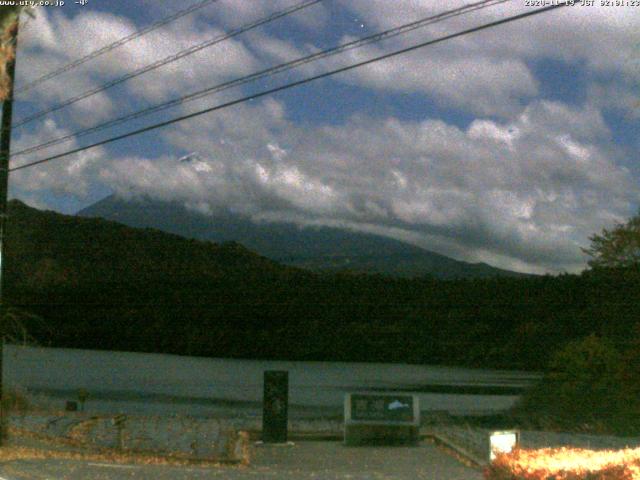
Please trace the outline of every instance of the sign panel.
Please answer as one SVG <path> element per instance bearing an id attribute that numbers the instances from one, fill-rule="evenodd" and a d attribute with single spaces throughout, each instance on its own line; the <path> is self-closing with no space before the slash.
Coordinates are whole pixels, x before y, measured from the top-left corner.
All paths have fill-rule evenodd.
<path id="1" fill-rule="evenodd" d="M 420 414 L 418 396 L 399 392 L 359 392 L 346 394 L 344 415 L 345 419 L 345 445 L 376 444 L 416 444 L 419 440 Z"/>
<path id="2" fill-rule="evenodd" d="M 287 443 L 288 415 L 288 371 L 264 371 L 264 378 L 263 407 L 263 416 L 262 439 L 265 443 Z"/>
<path id="3" fill-rule="evenodd" d="M 408 395 L 379 395 L 371 394 L 367 395 L 361 394 L 351 394 L 351 420 L 364 421 L 370 420 L 379 421 L 408 422 L 413 422 L 414 416 L 413 397 Z"/>

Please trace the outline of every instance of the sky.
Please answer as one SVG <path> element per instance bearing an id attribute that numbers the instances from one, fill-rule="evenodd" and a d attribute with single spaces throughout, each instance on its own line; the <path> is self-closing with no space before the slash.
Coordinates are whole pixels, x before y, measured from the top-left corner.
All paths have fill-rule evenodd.
<path id="1" fill-rule="evenodd" d="M 108 195 L 144 196 L 177 202 L 209 216 L 225 210 L 252 217 L 256 222 L 289 221 L 301 225 L 329 225 L 390 236 L 460 260 L 534 273 L 580 272 L 585 267 L 590 236 L 634 216 L 640 205 L 640 6 L 605 6 L 598 0 L 552 11 L 434 45 L 112 143 L 11 173 L 9 195 L 37 208 L 73 213 Z M 83 6 L 68 0 L 64 6 L 36 7 L 34 19 L 23 15 L 17 60 L 14 123 L 138 69 L 301 2 L 297 0 L 219 0 L 21 93 L 21 86 L 194 3 L 147 0 L 90 0 Z M 126 81 L 12 130 L 13 153 L 138 110 L 334 46 L 468 4 L 458 0 L 326 0 Z M 254 82 L 239 86 L 106 130 L 10 159 L 14 167 L 149 125 L 533 9 L 526 0 L 510 0 Z"/>

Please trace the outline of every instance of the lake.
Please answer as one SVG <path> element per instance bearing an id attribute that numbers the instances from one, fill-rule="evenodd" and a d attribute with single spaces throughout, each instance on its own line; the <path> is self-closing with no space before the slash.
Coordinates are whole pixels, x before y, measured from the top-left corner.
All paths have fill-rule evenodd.
<path id="1" fill-rule="evenodd" d="M 3 355 L 3 376 L 6 389 L 18 388 L 26 391 L 35 402 L 62 409 L 66 400 L 77 400 L 79 390 L 84 389 L 89 393 L 85 410 L 100 413 L 112 413 L 218 415 L 260 415 L 261 411 L 263 372 L 267 370 L 285 370 L 289 372 L 291 416 L 340 415 L 345 394 L 349 391 L 377 390 L 400 390 L 419 394 L 421 411 L 446 410 L 453 414 L 490 413 L 509 408 L 518 398 L 516 392 L 529 386 L 539 378 L 539 373 L 400 364 L 370 363 L 274 361 L 207 358 L 157 354 L 46 348 L 5 345 Z"/>

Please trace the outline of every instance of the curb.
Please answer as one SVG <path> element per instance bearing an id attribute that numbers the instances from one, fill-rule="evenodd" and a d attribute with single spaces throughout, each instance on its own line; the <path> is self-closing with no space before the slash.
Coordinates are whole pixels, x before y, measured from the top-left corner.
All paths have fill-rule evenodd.
<path id="1" fill-rule="evenodd" d="M 448 439 L 435 433 L 431 432 L 420 435 L 423 438 L 428 438 L 432 440 L 437 444 L 454 451 L 458 455 L 462 457 L 477 468 L 483 468 L 487 466 L 489 462 L 481 458 L 462 447 L 452 442 Z"/>
<path id="2" fill-rule="evenodd" d="M 318 433 L 290 432 L 287 436 L 288 441 L 343 441 L 344 437 L 342 432 L 338 433 L 334 432 Z M 262 441 L 262 434 L 261 430 L 245 430 L 249 435 L 249 439 L 253 442 Z"/>

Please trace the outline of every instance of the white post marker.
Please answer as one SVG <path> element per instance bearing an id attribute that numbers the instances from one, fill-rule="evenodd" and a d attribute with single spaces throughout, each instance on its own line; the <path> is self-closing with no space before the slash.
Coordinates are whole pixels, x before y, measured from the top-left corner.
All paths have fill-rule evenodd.
<path id="1" fill-rule="evenodd" d="M 520 433 L 516 430 L 509 430 L 507 431 L 498 431 L 492 432 L 489 436 L 489 459 L 491 463 L 499 453 L 510 453 L 519 444 L 520 438 Z"/>

